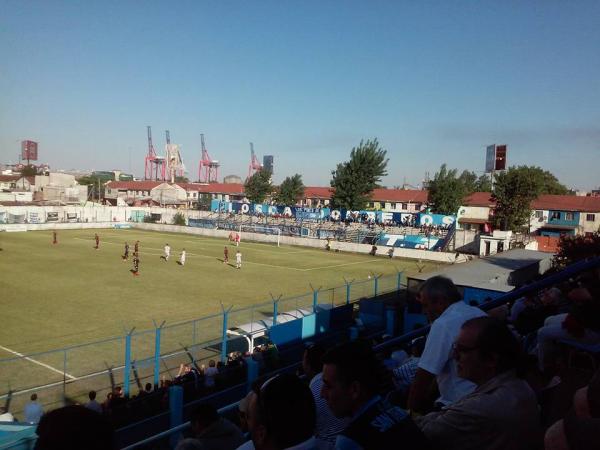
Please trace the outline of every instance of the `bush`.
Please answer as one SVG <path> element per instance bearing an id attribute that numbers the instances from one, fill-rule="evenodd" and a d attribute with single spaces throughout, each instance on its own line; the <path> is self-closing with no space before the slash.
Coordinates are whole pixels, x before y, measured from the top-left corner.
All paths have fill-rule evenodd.
<path id="1" fill-rule="evenodd" d="M 179 212 L 175 214 L 173 218 L 172 224 L 176 225 L 185 226 L 186 224 L 186 219 L 183 213 Z"/>

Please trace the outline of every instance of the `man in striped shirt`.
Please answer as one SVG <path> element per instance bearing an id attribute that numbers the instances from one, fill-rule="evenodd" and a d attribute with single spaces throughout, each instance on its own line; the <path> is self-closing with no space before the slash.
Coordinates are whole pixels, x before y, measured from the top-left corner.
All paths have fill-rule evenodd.
<path id="1" fill-rule="evenodd" d="M 334 448 L 336 437 L 349 423 L 349 418 L 336 418 L 331 411 L 325 399 L 321 397 L 321 391 L 323 383 L 322 378 L 322 358 L 326 350 L 321 344 L 313 344 L 306 349 L 303 356 L 303 370 L 306 376 L 310 381 L 309 386 L 315 402 L 316 410 L 316 421 L 315 436 L 320 450 L 329 450 Z"/>

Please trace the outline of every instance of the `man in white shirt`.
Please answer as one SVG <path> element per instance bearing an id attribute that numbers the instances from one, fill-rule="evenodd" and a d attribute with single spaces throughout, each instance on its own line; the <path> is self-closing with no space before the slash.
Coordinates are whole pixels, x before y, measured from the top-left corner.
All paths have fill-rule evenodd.
<path id="1" fill-rule="evenodd" d="M 421 413 L 431 410 L 431 393 L 435 391 L 435 383 L 441 396 L 434 402 L 439 406 L 446 406 L 455 402 L 473 391 L 477 386 L 473 383 L 458 376 L 456 362 L 452 357 L 452 346 L 456 339 L 464 322 L 473 318 L 487 315 L 478 308 L 465 304 L 462 300 L 460 292 L 450 279 L 440 276 L 436 276 L 427 280 L 421 287 L 419 291 L 419 300 L 423 306 L 423 310 L 431 323 L 431 328 L 426 342 L 424 351 L 420 359 L 414 381 L 410 389 L 408 404 L 409 410 Z"/>
<path id="2" fill-rule="evenodd" d="M 37 394 L 33 393 L 30 398 L 32 400 L 26 404 L 24 410 L 25 421 L 32 424 L 38 424 L 43 414 L 43 410 L 41 406 L 37 401 Z"/>
<path id="3" fill-rule="evenodd" d="M 167 262 L 170 256 L 171 249 L 168 243 L 164 246 L 164 260 Z"/>

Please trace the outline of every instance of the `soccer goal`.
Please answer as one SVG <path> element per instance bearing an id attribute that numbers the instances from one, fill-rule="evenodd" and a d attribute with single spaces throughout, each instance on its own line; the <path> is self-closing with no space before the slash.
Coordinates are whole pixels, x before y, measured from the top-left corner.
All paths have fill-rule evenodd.
<path id="1" fill-rule="evenodd" d="M 246 232 L 253 233 L 271 235 L 277 235 L 277 246 L 280 246 L 281 233 L 281 229 L 277 227 L 266 226 L 253 224 L 251 225 L 240 225 L 239 230 L 240 237 L 241 239 L 242 232 Z"/>

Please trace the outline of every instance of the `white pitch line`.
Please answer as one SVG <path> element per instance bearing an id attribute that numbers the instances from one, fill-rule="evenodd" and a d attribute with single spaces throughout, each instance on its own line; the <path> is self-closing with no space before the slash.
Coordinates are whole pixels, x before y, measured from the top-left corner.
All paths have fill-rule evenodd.
<path id="1" fill-rule="evenodd" d="M 1 346 L 0 345 L 0 349 L 15 355 L 23 358 L 31 362 L 39 365 L 57 373 L 66 377 L 72 380 L 76 380 L 78 378 L 65 372 L 59 370 L 51 366 L 26 356 L 23 354 L 5 347 Z"/>

